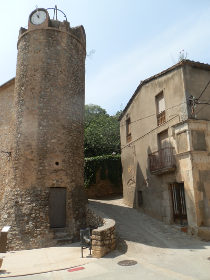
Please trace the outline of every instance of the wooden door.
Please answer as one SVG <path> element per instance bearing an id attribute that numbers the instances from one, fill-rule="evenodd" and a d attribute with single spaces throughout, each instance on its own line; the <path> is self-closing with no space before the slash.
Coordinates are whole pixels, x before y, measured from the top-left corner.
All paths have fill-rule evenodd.
<path id="1" fill-rule="evenodd" d="M 56 188 L 50 188 L 49 203 L 49 213 L 50 227 L 55 228 L 62 228 L 66 226 L 66 188 L 54 187 Z"/>

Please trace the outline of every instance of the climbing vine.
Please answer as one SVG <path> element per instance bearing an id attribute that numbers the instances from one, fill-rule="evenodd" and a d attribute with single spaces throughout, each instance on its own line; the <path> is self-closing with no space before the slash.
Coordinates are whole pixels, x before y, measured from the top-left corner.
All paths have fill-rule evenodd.
<path id="1" fill-rule="evenodd" d="M 96 174 L 100 169 L 100 177 L 102 180 L 109 179 L 116 187 L 121 185 L 121 175 L 122 171 L 121 162 L 121 158 L 119 154 L 115 155 L 108 155 L 85 158 L 85 188 L 87 188 L 92 184 L 96 183 Z"/>

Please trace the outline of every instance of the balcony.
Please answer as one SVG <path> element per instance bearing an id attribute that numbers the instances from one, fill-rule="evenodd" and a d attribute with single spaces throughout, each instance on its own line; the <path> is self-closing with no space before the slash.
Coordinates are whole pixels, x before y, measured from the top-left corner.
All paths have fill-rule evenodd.
<path id="1" fill-rule="evenodd" d="M 174 153 L 174 148 L 172 147 L 166 147 L 168 148 L 163 148 L 158 151 L 149 154 L 149 162 L 150 172 L 153 174 L 162 174 L 167 172 L 171 172 L 175 171 L 176 167 L 176 165 Z"/>

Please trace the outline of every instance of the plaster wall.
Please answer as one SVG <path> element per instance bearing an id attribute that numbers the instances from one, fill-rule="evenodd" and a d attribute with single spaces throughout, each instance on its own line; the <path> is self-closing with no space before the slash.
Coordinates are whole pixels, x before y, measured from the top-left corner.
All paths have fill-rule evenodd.
<path id="1" fill-rule="evenodd" d="M 186 64 L 183 68 L 185 86 L 186 92 L 186 96 L 187 98 L 191 95 L 197 98 L 199 97 L 201 93 L 204 89 L 209 81 L 210 73 L 210 69 L 208 66 L 198 67 Z M 210 120 L 210 113 L 209 106 L 207 105 L 196 105 L 195 113 L 196 117 L 196 119 L 209 120 Z M 205 90 L 201 97 L 199 101 L 203 100 L 208 101 L 210 98 L 210 87 L 208 86 Z M 189 117 L 191 117 L 191 113 L 189 109 Z"/>
<path id="2" fill-rule="evenodd" d="M 210 167 L 210 121 L 193 120 L 189 120 L 188 123 L 189 131 L 191 132 L 190 137 L 190 141 L 191 149 L 189 158 L 191 162 L 192 168 L 192 176 L 193 184 L 192 184 L 194 191 L 194 200 L 195 206 L 194 206 L 196 214 L 196 226 L 205 226 L 210 227 L 210 171 L 209 173 Z M 204 134 L 205 144 L 202 138 L 201 144 L 203 145 L 199 145 L 200 150 L 197 150 L 198 146 L 196 144 L 196 151 L 194 145 L 195 141 L 193 141 L 193 137 L 195 137 L 195 133 L 198 133 L 198 135 Z"/>
<path id="3" fill-rule="evenodd" d="M 195 115 L 192 114 L 192 107 L 189 102 L 189 98 L 192 94 L 197 99 L 209 81 L 209 65 L 188 62 L 168 72 L 145 81 L 138 87 L 139 91 L 132 100 L 123 115 L 121 122 L 121 139 L 123 175 L 123 193 L 125 202 L 131 206 L 140 208 L 145 212 L 168 223 L 174 223 L 173 215 L 172 200 L 169 185 L 172 183 L 184 183 L 184 187 L 188 225 L 192 232 L 200 235 L 204 235 L 206 240 L 210 238 L 209 230 L 210 222 L 210 161 L 209 157 L 210 153 L 210 112 L 208 106 L 201 105 L 197 105 Z M 168 133 L 168 139 L 171 147 L 174 147 L 176 168 L 173 172 L 154 174 L 150 172 L 149 163 L 149 154 L 159 150 L 158 134 L 165 131 Z M 162 125 L 158 126 L 156 117 L 157 111 L 155 97 L 159 92 L 163 92 L 166 110 L 166 121 Z M 130 118 L 130 136 L 131 140 L 126 139 L 126 119 Z M 208 100 L 210 97 L 210 88 L 207 87 L 201 99 Z M 132 177 L 132 188 L 127 184 Z M 129 173 L 130 166 L 132 166 L 133 174 Z"/>
<path id="4" fill-rule="evenodd" d="M 168 130 L 169 137 L 172 138 L 172 133 L 171 126 L 187 118 L 187 107 L 184 92 L 184 86 L 182 69 L 180 68 L 152 81 L 147 84 L 142 86 L 122 119 L 120 124 L 121 134 L 121 141 L 122 155 L 121 155 L 123 170 L 123 194 L 125 202 L 130 206 L 139 207 L 138 202 L 138 191 L 142 191 L 143 201 L 142 209 L 149 214 L 170 224 L 172 217 L 170 202 L 171 202 L 168 184 L 175 181 L 175 174 L 169 174 L 162 176 L 152 176 L 149 170 L 148 154 L 158 150 L 158 133 Z M 166 113 L 166 123 L 157 127 L 156 107 L 155 96 L 161 92 L 163 91 L 165 101 Z M 129 116 L 131 121 L 131 142 L 126 142 L 126 117 Z"/>

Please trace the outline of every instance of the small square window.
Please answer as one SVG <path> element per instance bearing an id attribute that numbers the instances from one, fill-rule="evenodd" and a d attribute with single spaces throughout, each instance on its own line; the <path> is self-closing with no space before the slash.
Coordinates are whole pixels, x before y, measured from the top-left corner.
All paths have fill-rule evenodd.
<path id="1" fill-rule="evenodd" d="M 192 130 L 191 134 L 192 136 L 192 141 L 193 149 L 196 151 L 206 151 L 207 149 L 205 137 L 205 133 L 204 131 Z"/>

